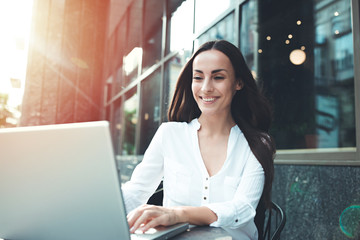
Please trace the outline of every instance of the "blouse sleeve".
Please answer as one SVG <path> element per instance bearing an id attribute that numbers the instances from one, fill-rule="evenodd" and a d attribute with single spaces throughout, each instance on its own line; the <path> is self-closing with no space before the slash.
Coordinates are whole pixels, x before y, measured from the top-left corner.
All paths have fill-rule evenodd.
<path id="1" fill-rule="evenodd" d="M 263 169 L 261 165 L 252 153 L 250 156 L 245 166 L 244 172 L 241 180 L 236 191 L 234 198 L 230 201 L 218 203 L 213 203 L 206 205 L 209 208 L 217 215 L 218 220 L 209 225 L 215 227 L 226 227 L 235 229 L 247 224 L 254 219 L 256 212 L 256 208 L 261 197 L 264 185 L 265 178 Z"/>
<path id="2" fill-rule="evenodd" d="M 144 155 L 143 159 L 141 163 L 137 165 L 131 177 L 130 181 L 126 182 L 122 187 L 123 196 L 125 204 L 126 209 L 128 213 L 139 206 L 146 203 L 158 186 L 163 176 L 163 151 L 162 147 L 163 131 L 164 125 L 162 124 L 157 131 L 154 136 L 151 142 Z"/>

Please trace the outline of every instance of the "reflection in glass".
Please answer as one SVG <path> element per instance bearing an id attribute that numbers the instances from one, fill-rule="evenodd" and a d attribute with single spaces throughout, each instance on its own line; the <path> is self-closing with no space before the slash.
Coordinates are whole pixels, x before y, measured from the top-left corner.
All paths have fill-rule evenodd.
<path id="1" fill-rule="evenodd" d="M 195 28 L 196 32 L 198 32 L 202 29 L 206 27 L 215 19 L 221 14 L 229 8 L 236 1 L 234 0 L 224 0 L 220 1 L 216 0 L 196 0 L 195 3 Z"/>
<path id="2" fill-rule="evenodd" d="M 272 102 L 274 110 L 274 122 L 271 131 L 276 140 L 278 149 L 332 148 L 355 147 L 355 117 L 354 94 L 353 40 L 351 25 L 351 10 L 350 1 L 342 0 L 297 1 L 286 4 L 282 1 L 259 1 L 251 0 L 242 5 L 241 12 L 240 46 L 250 68 Z"/>
<path id="3" fill-rule="evenodd" d="M 131 91 L 129 91 L 126 95 L 126 99 L 124 103 L 124 123 L 122 147 L 122 155 L 134 155 L 136 150 L 135 147 L 136 142 L 135 141 L 136 131 L 136 127 L 138 119 L 137 113 L 138 103 L 138 97 L 136 93 L 136 88 Z"/>
<path id="4" fill-rule="evenodd" d="M 170 24 L 170 50 L 171 52 L 183 49 L 190 50 L 192 49 L 193 24 L 193 14 L 194 0 L 186 0 L 178 7 L 176 11 L 172 14 Z"/>
<path id="5" fill-rule="evenodd" d="M 234 22 L 234 13 L 231 13 L 203 34 L 196 40 L 195 44 L 195 48 L 208 41 L 218 39 L 224 39 L 236 45 L 235 40 Z"/>
<path id="6" fill-rule="evenodd" d="M 295 65 L 300 65 L 304 63 L 306 59 L 306 54 L 303 50 L 299 49 L 294 49 L 290 54 L 289 58 L 292 64 L 293 63 Z"/>
<path id="7" fill-rule="evenodd" d="M 153 0 L 148 0 L 144 2 L 145 6 L 144 25 L 144 36 L 143 45 L 144 51 L 142 71 L 146 71 L 149 67 L 161 60 L 162 40 L 162 28 L 163 6 L 163 1 Z"/>
<path id="8" fill-rule="evenodd" d="M 156 70 L 148 79 L 143 80 L 141 84 L 141 112 L 140 135 L 140 146 L 138 154 L 144 154 L 145 150 L 146 150 L 158 127 L 160 122 L 160 87 L 161 79 L 160 70 Z"/>
<path id="9" fill-rule="evenodd" d="M 123 64 L 126 82 L 126 84 L 124 85 L 130 84 L 129 83 L 137 78 L 139 71 L 140 66 L 141 68 L 141 61 L 143 52 L 142 49 L 143 48 L 135 47 L 129 54 L 124 57 L 124 64 Z"/>
<path id="10" fill-rule="evenodd" d="M 163 104 L 163 109 L 164 109 L 162 117 L 162 121 L 167 121 L 167 111 L 170 105 L 174 92 L 178 77 L 182 68 L 185 64 L 188 59 L 191 55 L 192 54 L 190 50 L 186 50 L 188 51 L 182 51 L 177 55 L 172 58 L 168 61 L 166 62 L 165 66 L 164 87 L 164 97 L 162 102 Z"/>
<path id="11" fill-rule="evenodd" d="M 117 100 L 114 104 L 114 112 L 112 122 L 113 122 L 112 127 L 112 132 L 114 148 L 115 155 L 121 155 L 121 145 L 120 147 L 122 128 L 122 115 L 121 100 Z"/>
<path id="12" fill-rule="evenodd" d="M 240 38 L 240 49 L 246 60 L 248 66 L 254 75 L 256 76 L 258 64 L 254 64 L 259 61 L 257 61 L 258 53 L 262 53 L 262 49 L 258 49 L 258 35 L 257 30 L 258 26 L 257 11 L 258 11 L 257 6 L 257 1 L 250 1 L 242 5 L 241 10 L 241 15 Z M 271 35 L 267 35 L 266 38 L 267 41 L 271 41 L 272 38 Z"/>
<path id="13" fill-rule="evenodd" d="M 125 87 L 121 84 L 123 84 L 123 69 L 121 65 L 116 72 L 115 89 L 115 93 L 119 92 Z"/>
<path id="14" fill-rule="evenodd" d="M 123 75 L 123 71 L 124 59 L 125 50 L 124 46 L 126 45 L 126 29 L 127 19 L 125 16 L 118 25 L 116 31 L 116 47 L 115 49 L 110 49 L 110 51 L 115 51 L 116 48 L 115 56 L 116 56 L 115 59 L 111 60 L 110 65 L 113 66 L 115 62 L 115 69 L 117 69 L 116 73 L 115 84 L 114 88 L 116 94 L 120 91 L 125 87 L 125 83 Z"/>
<path id="15" fill-rule="evenodd" d="M 120 37 L 125 37 L 127 43 L 123 45 L 125 46 L 120 46 L 120 48 L 124 48 L 124 54 L 119 57 L 124 56 L 123 63 L 124 72 L 125 76 L 124 81 L 124 87 L 137 78 L 140 71 L 142 61 L 142 57 L 143 51 L 141 47 L 142 46 L 141 39 L 139 36 L 142 27 L 141 22 L 142 19 L 143 1 L 133 1 L 126 13 L 127 21 L 123 20 L 120 26 L 119 33 L 124 35 Z M 126 33 L 122 31 L 126 29 Z M 127 27 L 131 25 L 131 27 Z"/>
<path id="16" fill-rule="evenodd" d="M 113 77 L 111 76 L 106 80 L 105 91 L 105 96 L 106 94 L 105 98 L 108 103 L 111 99 L 113 94 Z"/>

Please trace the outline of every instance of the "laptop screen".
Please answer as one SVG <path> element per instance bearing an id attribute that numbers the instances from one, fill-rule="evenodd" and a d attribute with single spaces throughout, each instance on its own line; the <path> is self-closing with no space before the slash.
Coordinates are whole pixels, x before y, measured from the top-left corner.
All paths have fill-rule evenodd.
<path id="1" fill-rule="evenodd" d="M 130 239 L 126 217 L 112 146 L 108 121 L 27 127 L 0 129 L 0 238 L 7 239 L 25 239 L 30 240 L 53 239 Z"/>

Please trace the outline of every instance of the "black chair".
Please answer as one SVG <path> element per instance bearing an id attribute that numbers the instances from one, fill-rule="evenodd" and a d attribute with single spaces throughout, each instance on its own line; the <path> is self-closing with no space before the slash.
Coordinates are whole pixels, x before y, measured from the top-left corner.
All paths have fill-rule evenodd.
<path id="1" fill-rule="evenodd" d="M 255 223 L 258 230 L 259 236 L 259 240 L 276 240 L 280 239 L 280 235 L 285 225 L 286 221 L 286 216 L 284 212 L 276 203 L 272 202 L 271 205 L 271 209 L 266 209 L 264 204 L 261 199 L 256 210 Z M 163 195 L 163 187 L 161 183 L 154 194 L 150 198 L 147 203 L 160 206 L 162 205 Z"/>
<path id="2" fill-rule="evenodd" d="M 147 203 L 148 204 L 160 206 L 162 206 L 163 196 L 163 186 L 162 182 L 161 182 L 157 189 L 154 193 L 149 199 Z"/>
<path id="3" fill-rule="evenodd" d="M 286 217 L 285 213 L 280 206 L 273 202 L 271 202 L 271 208 L 267 210 L 261 200 L 256 210 L 255 223 L 258 229 L 259 235 L 259 240 L 276 240 L 280 239 L 280 235 L 285 225 L 286 221 Z"/>

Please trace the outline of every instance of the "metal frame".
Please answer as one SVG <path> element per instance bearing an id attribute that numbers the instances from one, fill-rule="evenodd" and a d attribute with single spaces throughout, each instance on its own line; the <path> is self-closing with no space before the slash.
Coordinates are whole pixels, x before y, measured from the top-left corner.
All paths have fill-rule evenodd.
<path id="1" fill-rule="evenodd" d="M 264 228 L 263 239 L 270 240 L 276 240 L 280 239 L 280 237 L 281 233 L 285 226 L 286 222 L 286 215 L 282 208 L 274 202 L 271 202 L 271 209 L 267 209 L 267 215 Z"/>
<path id="2" fill-rule="evenodd" d="M 352 0 L 352 24 L 353 32 L 354 54 L 354 66 L 360 66 L 360 50 L 358 46 L 360 45 L 360 5 L 358 0 Z M 360 145 L 360 68 L 358 67 L 354 67 L 354 80 L 355 102 L 356 136 L 357 149 L 356 156 L 356 161 L 360 162 L 360 149 L 359 151 Z"/>

